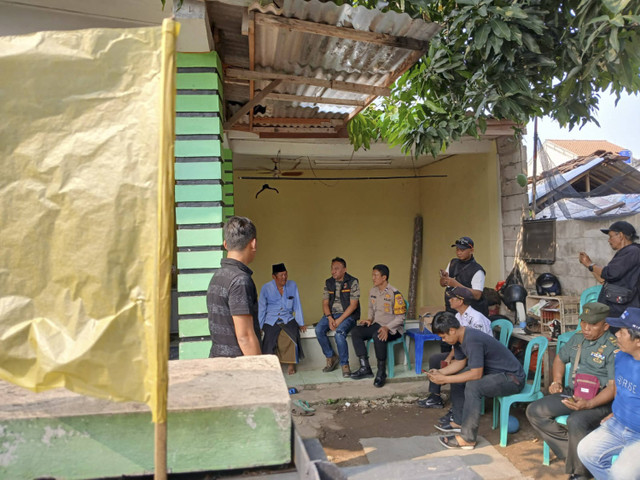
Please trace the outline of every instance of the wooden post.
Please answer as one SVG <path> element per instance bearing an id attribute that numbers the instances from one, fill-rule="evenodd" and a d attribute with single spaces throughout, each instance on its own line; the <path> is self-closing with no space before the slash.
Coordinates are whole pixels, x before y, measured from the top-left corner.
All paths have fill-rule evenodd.
<path id="1" fill-rule="evenodd" d="M 161 422 L 155 423 L 155 438 L 154 461 L 155 466 L 154 473 L 154 480 L 167 480 L 167 423 L 166 422 Z"/>
<path id="2" fill-rule="evenodd" d="M 423 216 L 417 215 L 414 220 L 414 228 L 411 263 L 408 299 L 409 303 L 409 310 L 407 314 L 407 319 L 417 319 L 417 308 L 416 304 L 417 296 L 417 283 L 419 266 L 421 258 L 423 231 Z"/>

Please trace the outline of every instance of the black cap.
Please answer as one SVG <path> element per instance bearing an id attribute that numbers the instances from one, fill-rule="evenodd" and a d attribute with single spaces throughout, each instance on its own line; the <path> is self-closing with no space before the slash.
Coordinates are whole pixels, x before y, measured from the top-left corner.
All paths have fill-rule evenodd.
<path id="1" fill-rule="evenodd" d="M 280 264 L 276 264 L 272 265 L 272 275 L 276 275 L 278 273 L 287 271 L 285 266 L 284 263 L 278 263 Z"/>
<path id="2" fill-rule="evenodd" d="M 608 234 L 610 231 L 623 233 L 625 235 L 634 240 L 638 239 L 635 228 L 629 223 L 625 221 L 616 221 L 607 229 L 601 229 L 601 232 Z"/>
<path id="3" fill-rule="evenodd" d="M 473 240 L 469 237 L 460 237 L 460 238 L 455 241 L 455 243 L 450 247 L 457 247 L 464 250 L 465 249 L 473 248 L 474 244 Z"/>

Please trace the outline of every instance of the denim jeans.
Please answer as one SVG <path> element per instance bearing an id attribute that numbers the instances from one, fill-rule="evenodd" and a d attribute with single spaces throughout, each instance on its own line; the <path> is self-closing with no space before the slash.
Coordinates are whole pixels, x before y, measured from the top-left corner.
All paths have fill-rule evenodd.
<path id="1" fill-rule="evenodd" d="M 597 480 L 611 479 L 620 480 L 636 479 L 640 477 L 640 432 L 635 431 L 628 428 L 614 416 L 584 438 L 578 445 L 578 456 L 583 463 Z M 613 455 L 620 455 L 612 466 L 611 461 Z"/>
<path id="2" fill-rule="evenodd" d="M 342 321 L 335 331 L 335 338 L 341 365 L 349 365 L 349 357 L 348 346 L 346 336 L 355 325 L 356 321 L 351 317 L 348 317 Z M 330 358 L 335 355 L 334 351 L 327 336 L 327 332 L 330 330 L 327 316 L 323 316 L 322 318 L 315 328 L 316 337 L 326 358 Z"/>
<path id="3" fill-rule="evenodd" d="M 469 381 L 465 383 L 452 383 L 451 388 L 454 422 L 461 425 L 461 437 L 468 442 L 476 442 L 479 423 L 481 413 L 482 397 L 489 397 L 506 396 L 521 392 L 525 383 L 525 379 L 519 379 L 521 383 L 516 383 L 513 378 L 504 373 L 484 374 L 480 379 Z"/>

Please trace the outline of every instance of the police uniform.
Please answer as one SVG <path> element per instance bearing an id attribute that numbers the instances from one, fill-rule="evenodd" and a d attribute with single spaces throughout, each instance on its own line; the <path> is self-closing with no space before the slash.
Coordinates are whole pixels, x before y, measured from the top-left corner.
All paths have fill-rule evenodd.
<path id="1" fill-rule="evenodd" d="M 577 456 L 577 446 L 582 438 L 599 426 L 601 420 L 611 412 L 611 402 L 591 409 L 575 411 L 570 409 L 562 403 L 561 394 L 553 394 L 536 401 L 529 405 L 526 414 L 532 426 L 560 459 L 565 459 L 565 470 L 567 474 L 588 477 L 592 476 Z M 581 345 L 579 362 L 576 373 L 595 375 L 599 380 L 601 389 L 607 386 L 608 382 L 614 379 L 614 358 L 618 350 L 616 338 L 607 331 L 597 339 L 592 341 L 585 339 L 582 332 L 576 332 L 557 354 L 566 366 L 570 361 L 574 366 L 579 344 Z M 566 427 L 557 423 L 555 418 L 562 415 L 569 415 Z M 563 393 L 573 395 L 573 378 L 570 379 Z M 573 377 L 573 367 L 571 371 Z"/>
<path id="2" fill-rule="evenodd" d="M 402 295 L 396 288 L 389 284 L 387 284 L 386 288 L 381 292 L 378 287 L 373 287 L 369 293 L 369 319 L 373 323 L 369 326 L 356 326 L 352 331 L 352 341 L 355 351 L 358 356 L 367 356 L 367 351 L 365 343 L 366 340 L 373 339 L 376 355 L 379 362 L 386 361 L 387 355 L 387 342 L 399 338 L 403 333 L 403 325 L 406 312 L 406 306 L 405 301 Z M 387 341 L 382 341 L 378 339 L 377 332 L 381 326 L 386 326 L 389 330 Z"/>

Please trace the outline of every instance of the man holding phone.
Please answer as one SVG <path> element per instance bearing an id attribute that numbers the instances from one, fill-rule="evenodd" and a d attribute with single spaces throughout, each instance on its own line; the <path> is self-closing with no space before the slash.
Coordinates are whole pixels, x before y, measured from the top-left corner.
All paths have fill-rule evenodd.
<path id="1" fill-rule="evenodd" d="M 576 480 L 590 478 L 590 473 L 577 456 L 577 447 L 580 440 L 597 427 L 602 419 L 611 412 L 611 403 L 615 395 L 614 380 L 614 358 L 618 350 L 616 338 L 608 332 L 609 326 L 606 322 L 606 318 L 609 313 L 609 307 L 601 303 L 593 302 L 584 305 L 580 318 L 581 331 L 576 332 L 555 356 L 552 368 L 553 381 L 549 388 L 549 395 L 530 404 L 526 411 L 527 418 L 540 437 L 545 441 L 558 457 L 566 461 L 565 470 L 571 480 Z M 567 363 L 572 364 L 570 377 L 565 387 L 563 383 Z M 566 426 L 556 423 L 555 418 L 564 415 L 569 415 Z"/>

